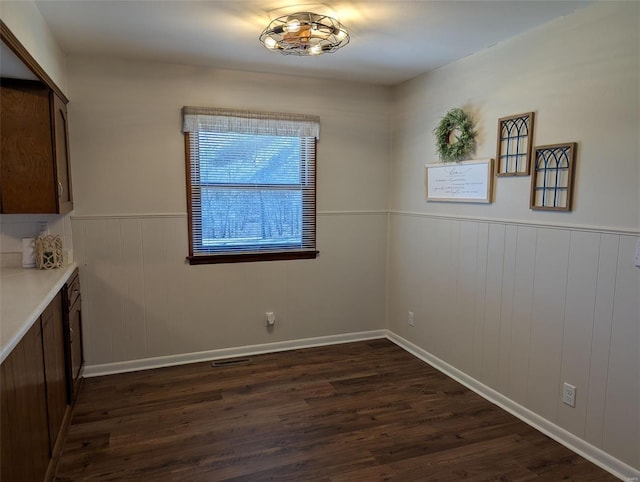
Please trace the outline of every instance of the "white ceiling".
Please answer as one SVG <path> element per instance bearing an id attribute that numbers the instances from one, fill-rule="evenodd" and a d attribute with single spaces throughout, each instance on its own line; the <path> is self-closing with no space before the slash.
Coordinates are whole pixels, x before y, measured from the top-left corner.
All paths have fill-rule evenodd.
<path id="1" fill-rule="evenodd" d="M 66 54 L 102 54 L 126 58 L 198 65 L 219 68 L 359 81 L 393 85 L 466 56 L 583 7 L 590 2 L 572 0 L 432 1 L 340 1 L 320 3 L 297 1 L 192 1 L 38 0 L 36 4 Z M 336 53 L 313 57 L 286 56 L 266 50 L 258 41 L 258 36 L 271 19 L 298 11 L 312 11 L 334 16 L 347 27 L 351 36 L 351 43 Z"/>

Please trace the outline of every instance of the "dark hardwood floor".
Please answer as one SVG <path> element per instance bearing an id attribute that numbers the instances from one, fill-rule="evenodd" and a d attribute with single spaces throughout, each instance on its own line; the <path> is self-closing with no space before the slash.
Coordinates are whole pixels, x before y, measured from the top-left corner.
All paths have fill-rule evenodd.
<path id="1" fill-rule="evenodd" d="M 371 481 L 546 480 L 601 481 L 617 479 L 435 370 L 385 339 L 254 356 L 249 363 L 213 368 L 209 362 L 88 379 L 83 383 L 55 480 L 179 481 L 268 480 L 305 481 Z"/>

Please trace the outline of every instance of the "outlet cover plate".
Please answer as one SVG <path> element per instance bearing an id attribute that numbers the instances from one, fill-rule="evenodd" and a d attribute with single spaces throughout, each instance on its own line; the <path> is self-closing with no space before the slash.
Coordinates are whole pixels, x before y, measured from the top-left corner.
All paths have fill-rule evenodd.
<path id="1" fill-rule="evenodd" d="M 576 396 L 576 387 L 570 384 L 565 382 L 563 385 L 563 403 L 571 407 L 575 408 Z"/>

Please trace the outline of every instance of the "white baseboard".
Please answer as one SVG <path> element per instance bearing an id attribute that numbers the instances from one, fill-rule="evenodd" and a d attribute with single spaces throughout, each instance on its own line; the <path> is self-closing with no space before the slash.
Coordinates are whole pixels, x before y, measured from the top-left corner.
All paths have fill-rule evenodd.
<path id="1" fill-rule="evenodd" d="M 452 366 L 423 349 L 394 333 L 386 329 L 386 337 L 397 345 L 446 375 L 454 379 L 463 385 L 556 441 L 620 479 L 629 482 L 638 482 L 640 478 L 640 471 L 619 460 L 530 410 Z"/>
<path id="2" fill-rule="evenodd" d="M 247 356 L 320 346 L 324 346 L 382 338 L 386 337 L 387 330 L 375 330 L 371 331 L 327 336 L 246 346 L 175 355 L 97 365 L 85 366 L 83 376 L 87 378 L 150 369 L 221 359 Z"/>

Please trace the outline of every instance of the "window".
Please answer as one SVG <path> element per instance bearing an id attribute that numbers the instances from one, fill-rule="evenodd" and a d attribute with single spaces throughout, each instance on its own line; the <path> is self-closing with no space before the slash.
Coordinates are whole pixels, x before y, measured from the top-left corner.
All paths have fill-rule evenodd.
<path id="1" fill-rule="evenodd" d="M 319 132 L 319 118 L 314 116 L 242 111 L 184 106 L 183 111 L 187 169 L 187 199 L 190 245 L 189 260 L 191 264 L 287 259 L 312 258 L 317 257 L 316 244 L 315 174 L 316 144 Z"/>

